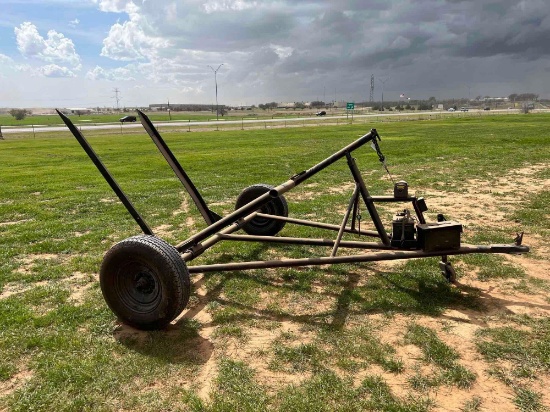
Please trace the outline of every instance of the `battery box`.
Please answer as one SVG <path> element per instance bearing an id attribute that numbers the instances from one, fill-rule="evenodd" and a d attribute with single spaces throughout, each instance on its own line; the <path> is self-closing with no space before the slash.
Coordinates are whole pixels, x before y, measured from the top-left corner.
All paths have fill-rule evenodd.
<path id="1" fill-rule="evenodd" d="M 415 221 L 407 210 L 405 210 L 395 215 L 392 224 L 392 232 L 391 245 L 392 247 L 411 248 L 416 248 L 415 232 L 416 234 L 415 225 Z"/>
<path id="2" fill-rule="evenodd" d="M 418 248 L 427 252 L 443 250 L 455 250 L 460 248 L 460 240 L 463 229 L 460 223 L 453 221 L 444 221 L 432 223 L 420 224 L 416 225 L 417 233 L 417 242 Z"/>

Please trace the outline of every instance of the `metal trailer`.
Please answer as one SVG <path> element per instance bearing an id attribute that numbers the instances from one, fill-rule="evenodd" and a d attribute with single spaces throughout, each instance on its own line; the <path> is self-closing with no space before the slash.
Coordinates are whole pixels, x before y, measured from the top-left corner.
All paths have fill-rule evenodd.
<path id="1" fill-rule="evenodd" d="M 144 234 L 128 238 L 116 244 L 106 253 L 100 269 L 100 286 L 107 304 L 122 322 L 140 329 L 161 329 L 175 319 L 186 307 L 191 291 L 190 274 L 268 268 L 289 267 L 421 258 L 439 256 L 441 273 L 449 282 L 455 282 L 456 275 L 448 256 L 481 253 L 523 254 L 529 252 L 529 247 L 522 244 L 523 233 L 517 234 L 514 244 L 473 245 L 460 244 L 461 225 L 455 222 L 446 222 L 442 215 L 437 215 L 440 222 L 427 223 L 423 214 L 427 209 L 424 199 L 402 193 L 391 196 L 371 196 L 352 155 L 355 150 L 370 143 L 385 167 L 384 157 L 378 144 L 380 137 L 375 129 L 356 140 L 309 169 L 302 171 L 276 187 L 263 184 L 253 185 L 243 190 L 236 200 L 235 211 L 223 217 L 210 210 L 202 196 L 147 116 L 138 110 L 141 123 L 189 194 L 207 224 L 206 228 L 173 246 L 157 237 L 138 212 L 81 133 L 64 114 L 57 112 L 139 226 Z M 284 194 L 341 159 L 345 159 L 356 185 L 340 225 L 331 224 L 288 217 L 288 208 Z M 305 258 L 262 261 L 248 261 L 202 265 L 189 265 L 194 260 L 220 241 L 258 242 L 300 245 L 327 246 L 331 252 L 327 255 Z M 393 224 L 393 232 L 388 234 L 374 205 L 380 202 L 406 202 L 412 204 L 416 218 L 412 232 L 405 237 L 405 219 L 411 220 L 407 215 Z M 304 238 L 277 236 L 287 223 L 323 229 L 336 233 L 334 240 L 325 238 Z M 358 214 L 360 203 L 364 203 L 376 230 L 361 230 Z M 345 233 L 375 238 L 373 242 L 342 239 Z M 340 249 L 358 249 L 360 253 L 340 255 Z"/>

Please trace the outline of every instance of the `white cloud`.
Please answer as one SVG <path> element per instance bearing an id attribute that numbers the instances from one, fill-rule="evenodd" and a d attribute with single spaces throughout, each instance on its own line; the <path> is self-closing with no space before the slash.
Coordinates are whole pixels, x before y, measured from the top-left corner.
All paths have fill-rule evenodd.
<path id="1" fill-rule="evenodd" d="M 0 64 L 3 65 L 9 65 L 13 64 L 13 59 L 10 57 L 6 55 L 0 53 Z"/>
<path id="2" fill-rule="evenodd" d="M 97 4 L 100 11 L 106 12 L 123 13 L 121 12 L 131 13 L 135 13 L 139 9 L 137 5 L 131 0 L 92 0 Z"/>
<path id="3" fill-rule="evenodd" d="M 85 77 L 90 80 L 98 80 L 121 81 L 135 81 L 134 77 L 136 70 L 134 66 L 130 66 L 113 69 L 105 69 L 97 65 L 95 68 L 87 72 Z"/>
<path id="4" fill-rule="evenodd" d="M 168 47 L 170 43 L 166 40 L 159 37 L 148 36 L 145 32 L 140 18 L 137 14 L 133 14 L 130 20 L 121 24 L 117 23 L 112 26 L 107 37 L 103 41 L 103 47 L 100 55 L 115 60 L 128 61 L 145 59 L 156 54 L 157 50 Z"/>
<path id="5" fill-rule="evenodd" d="M 45 77 L 76 77 L 75 73 L 66 67 L 63 67 L 55 64 L 46 65 L 41 67 L 37 69 L 37 73 Z"/>
<path id="6" fill-rule="evenodd" d="M 0 54 L 0 78 L 4 78 L 4 73 L 6 73 L 14 68 L 14 62 L 12 58 L 8 56 L 1 53 Z"/>
<path id="7" fill-rule="evenodd" d="M 80 22 L 78 18 L 75 18 L 75 19 L 71 21 L 68 23 L 69 27 L 74 28 L 80 23 Z"/>
<path id="8" fill-rule="evenodd" d="M 43 61 L 54 63 L 56 62 L 69 64 L 76 70 L 80 70 L 80 57 L 76 52 L 75 47 L 71 39 L 67 38 L 61 33 L 59 33 L 54 30 L 49 30 L 47 34 L 47 38 L 42 37 L 39 33 L 36 26 L 30 22 L 24 22 L 18 27 L 14 28 L 18 49 L 24 57 L 31 58 L 37 58 Z"/>
<path id="9" fill-rule="evenodd" d="M 279 58 L 283 59 L 287 58 L 292 55 L 292 53 L 294 49 L 292 47 L 288 47 L 277 45 L 271 44 L 270 47 L 279 57 Z"/>
<path id="10" fill-rule="evenodd" d="M 50 64 L 42 66 L 36 67 L 26 64 L 15 65 L 15 69 L 18 71 L 34 77 L 64 78 L 69 77 L 76 77 L 76 75 L 73 71 L 66 67 L 60 66 L 56 64 Z"/>
<path id="11" fill-rule="evenodd" d="M 204 11 L 208 14 L 217 12 L 230 11 L 240 11 L 249 9 L 256 8 L 258 4 L 257 1 L 231 0 L 208 0 L 207 2 L 203 3 L 202 7 Z"/>

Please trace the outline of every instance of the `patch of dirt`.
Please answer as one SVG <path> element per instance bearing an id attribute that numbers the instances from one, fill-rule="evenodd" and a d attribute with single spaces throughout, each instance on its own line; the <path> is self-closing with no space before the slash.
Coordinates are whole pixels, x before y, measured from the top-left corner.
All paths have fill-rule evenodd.
<path id="1" fill-rule="evenodd" d="M 172 225 L 170 224 L 163 224 L 154 228 L 153 227 L 153 232 L 156 236 L 161 238 L 164 239 L 169 238 L 172 234 Z"/>
<path id="2" fill-rule="evenodd" d="M 67 256 L 63 255 L 43 253 L 44 254 L 31 254 L 26 256 L 19 259 L 19 266 L 16 270 L 16 273 L 24 274 L 31 273 L 37 261 L 44 260 L 55 260 L 59 259 L 62 260 L 66 260 Z"/>
<path id="3" fill-rule="evenodd" d="M 519 226 L 506 217 L 514 210 L 521 207 L 528 195 L 550 190 L 550 179 L 533 179 L 532 175 L 547 168 L 546 164 L 537 164 L 515 170 L 513 175 L 505 177 L 497 177 L 493 180 L 472 179 L 465 182 L 462 188 L 464 193 L 456 193 L 448 194 L 430 190 L 426 191 L 425 197 L 430 212 L 426 214 L 435 221 L 435 213 L 442 213 L 450 220 L 457 220 L 463 222 L 468 222 L 466 226 L 497 227 L 508 226 L 512 234 Z"/>
<path id="4" fill-rule="evenodd" d="M 12 221 L 0 222 L 0 227 L 5 226 L 9 226 L 16 225 L 35 220 L 33 219 L 21 219 L 23 220 Z"/>
<path id="5" fill-rule="evenodd" d="M 70 290 L 70 295 L 68 299 L 71 302 L 77 305 L 79 305 L 83 303 L 85 299 L 85 295 L 87 291 L 93 287 L 94 283 L 99 281 L 97 276 L 85 273 L 79 272 L 74 272 L 70 277 L 62 280 L 62 282 L 68 286 Z"/>
<path id="6" fill-rule="evenodd" d="M 13 376 L 9 379 L 5 381 L 0 381 L 0 398 L 8 396 L 18 389 L 25 385 L 25 383 L 32 379 L 33 375 L 33 371 L 30 370 L 25 367 L 20 367 L 18 372 Z"/>

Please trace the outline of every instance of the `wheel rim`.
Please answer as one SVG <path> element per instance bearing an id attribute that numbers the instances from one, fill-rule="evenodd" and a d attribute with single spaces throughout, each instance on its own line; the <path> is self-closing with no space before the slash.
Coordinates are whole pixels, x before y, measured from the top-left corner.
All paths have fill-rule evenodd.
<path id="1" fill-rule="evenodd" d="M 124 305 L 135 312 L 143 314 L 152 312 L 156 309 L 161 300 L 160 280 L 158 274 L 148 266 L 140 262 L 129 262 L 121 267 L 118 272 L 114 284 L 115 291 L 120 301 Z"/>

